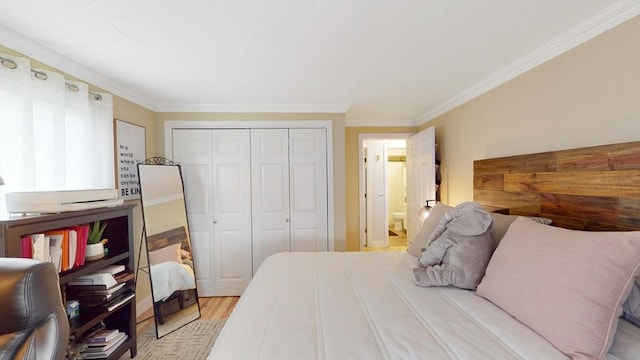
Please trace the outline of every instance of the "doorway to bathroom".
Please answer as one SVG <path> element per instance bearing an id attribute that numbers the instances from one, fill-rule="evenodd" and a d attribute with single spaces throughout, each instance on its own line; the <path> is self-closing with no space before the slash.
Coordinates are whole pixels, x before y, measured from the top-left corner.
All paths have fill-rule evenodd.
<path id="1" fill-rule="evenodd" d="M 359 143 L 360 179 L 359 183 L 360 203 L 360 251 L 396 250 L 401 251 L 407 248 L 406 217 L 407 198 L 406 159 L 406 139 L 413 134 L 360 134 Z"/>

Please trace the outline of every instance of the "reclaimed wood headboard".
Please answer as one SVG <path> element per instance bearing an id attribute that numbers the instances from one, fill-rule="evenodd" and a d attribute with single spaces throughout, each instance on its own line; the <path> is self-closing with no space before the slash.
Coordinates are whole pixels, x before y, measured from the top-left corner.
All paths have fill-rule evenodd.
<path id="1" fill-rule="evenodd" d="M 176 228 L 156 234 L 147 236 L 146 238 L 148 251 L 152 251 L 157 250 L 176 243 L 181 243 L 181 248 L 190 251 L 187 233 L 184 226 L 180 227 Z"/>
<path id="2" fill-rule="evenodd" d="M 552 219 L 556 226 L 572 229 L 600 231 L 613 230 L 640 230 L 640 142 L 634 142 L 531 154 L 474 161 L 474 201 L 491 207 L 508 208 L 510 214 L 543 216 Z"/>

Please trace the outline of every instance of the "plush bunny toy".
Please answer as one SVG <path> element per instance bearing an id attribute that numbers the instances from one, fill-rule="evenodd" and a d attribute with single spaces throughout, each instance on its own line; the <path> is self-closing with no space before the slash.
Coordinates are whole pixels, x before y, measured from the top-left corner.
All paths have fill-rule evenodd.
<path id="1" fill-rule="evenodd" d="M 474 202 L 466 202 L 457 206 L 445 214 L 431 234 L 422 253 L 419 257 L 418 267 L 413 269 L 415 283 L 420 286 L 446 286 L 450 285 L 461 288 L 474 290 L 484 275 L 487 266 L 494 249 L 493 241 L 490 234 L 493 223 L 492 217 L 478 204 Z"/>

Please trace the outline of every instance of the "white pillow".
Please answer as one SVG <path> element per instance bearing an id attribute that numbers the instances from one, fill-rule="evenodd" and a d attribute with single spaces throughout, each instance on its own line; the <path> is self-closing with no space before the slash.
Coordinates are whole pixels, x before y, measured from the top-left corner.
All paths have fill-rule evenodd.
<path id="1" fill-rule="evenodd" d="M 483 279 L 477 289 L 477 294 L 488 299 L 541 335 L 562 352 L 574 358 L 604 359 L 613 340 L 624 301 L 629 293 L 635 277 L 640 272 L 640 232 L 589 232 L 570 230 L 545 225 L 520 217 L 510 226 L 491 259 Z"/>
<path id="2" fill-rule="evenodd" d="M 454 208 L 449 206 L 438 203 L 430 210 L 428 217 L 423 222 L 421 230 L 412 241 L 407 250 L 407 252 L 416 257 L 422 254 L 422 248 L 426 247 L 426 243 L 431 234 L 442 218 L 444 214 Z"/>

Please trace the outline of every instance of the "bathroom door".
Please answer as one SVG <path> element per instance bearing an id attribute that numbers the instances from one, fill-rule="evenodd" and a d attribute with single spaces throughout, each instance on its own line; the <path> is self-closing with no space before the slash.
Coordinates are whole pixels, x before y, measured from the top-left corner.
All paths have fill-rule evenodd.
<path id="1" fill-rule="evenodd" d="M 434 200 L 428 204 L 433 206 L 436 200 L 435 181 L 435 127 L 430 127 L 408 138 L 406 145 L 407 187 L 407 237 L 411 242 L 420 229 L 422 224 L 422 220 L 418 216 L 419 209 L 426 205 L 426 200 Z"/>
<path id="2" fill-rule="evenodd" d="M 370 139 L 363 142 L 367 149 L 368 156 L 366 162 L 367 169 L 366 174 L 366 179 L 367 199 L 366 203 L 367 221 L 366 231 L 367 237 L 366 243 L 368 247 L 384 247 L 388 246 L 388 225 L 386 189 L 386 148 L 384 139 Z"/>

